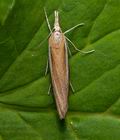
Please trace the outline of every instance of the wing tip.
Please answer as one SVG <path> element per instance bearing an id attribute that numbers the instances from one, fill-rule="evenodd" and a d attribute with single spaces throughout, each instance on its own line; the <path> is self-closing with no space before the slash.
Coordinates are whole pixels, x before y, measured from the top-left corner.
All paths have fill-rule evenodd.
<path id="1" fill-rule="evenodd" d="M 61 108 L 59 105 L 58 111 L 60 120 L 61 120 L 65 119 L 68 108 L 66 105 L 64 108 Z"/>

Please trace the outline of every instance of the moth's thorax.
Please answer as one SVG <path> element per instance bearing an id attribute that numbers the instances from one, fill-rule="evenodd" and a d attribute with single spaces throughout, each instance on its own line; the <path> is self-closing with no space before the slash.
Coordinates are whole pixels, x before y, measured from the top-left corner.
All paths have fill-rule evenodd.
<path id="1" fill-rule="evenodd" d="M 58 44 L 61 42 L 62 37 L 62 33 L 59 31 L 54 31 L 54 33 L 53 34 L 55 43 Z"/>
<path id="2" fill-rule="evenodd" d="M 65 38 L 63 33 L 58 31 L 54 31 L 51 35 L 49 39 L 49 46 L 52 48 L 59 49 L 65 45 Z"/>

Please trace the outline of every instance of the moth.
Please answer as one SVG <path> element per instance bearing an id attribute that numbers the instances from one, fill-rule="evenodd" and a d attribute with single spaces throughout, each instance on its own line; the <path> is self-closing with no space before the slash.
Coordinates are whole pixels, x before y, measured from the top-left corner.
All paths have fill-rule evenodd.
<path id="1" fill-rule="evenodd" d="M 65 36 L 65 34 L 78 27 L 79 26 L 84 25 L 84 23 L 78 24 L 75 26 L 74 26 L 68 30 L 63 33 L 61 29 L 59 24 L 59 20 L 58 11 L 55 11 L 54 14 L 55 16 L 54 27 L 52 30 L 51 28 L 45 8 L 44 10 L 46 19 L 48 27 L 50 31 L 49 44 L 48 50 L 49 54 L 49 63 L 51 78 L 52 82 L 52 86 L 55 100 L 57 108 L 57 109 L 60 119 L 64 119 L 66 115 L 68 108 L 68 102 L 69 84 L 72 88 L 71 82 L 70 84 L 69 74 L 68 54 L 68 50 L 69 51 L 71 55 L 71 53 L 68 47 L 67 42 L 67 41 L 71 43 L 75 49 L 76 50 L 81 52 L 82 53 L 87 54 L 92 52 L 95 50 L 93 50 L 86 52 L 78 49 L 70 40 L 70 39 Z M 46 68 L 46 74 L 48 70 L 48 62 Z"/>

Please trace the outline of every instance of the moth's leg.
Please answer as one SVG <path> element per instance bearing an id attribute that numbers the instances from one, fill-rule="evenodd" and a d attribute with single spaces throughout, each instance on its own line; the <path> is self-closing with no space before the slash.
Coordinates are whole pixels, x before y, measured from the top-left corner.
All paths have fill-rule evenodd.
<path id="1" fill-rule="evenodd" d="M 84 24 L 85 23 L 81 23 L 79 24 L 78 24 L 69 29 L 64 32 L 64 34 L 65 34 L 71 31 L 80 26 L 83 26 Z"/>
<path id="2" fill-rule="evenodd" d="M 47 62 L 45 72 L 45 77 L 47 75 L 48 71 L 49 63 L 47 58 Z"/>
<path id="3" fill-rule="evenodd" d="M 50 37 L 51 33 L 49 33 L 43 41 L 39 44 L 37 48 L 41 47 L 42 44 Z"/>
<path id="4" fill-rule="evenodd" d="M 71 82 L 70 80 L 70 86 L 72 90 L 73 93 L 75 93 L 75 91 Z"/>
<path id="5" fill-rule="evenodd" d="M 48 90 L 48 95 L 50 95 L 51 87 L 52 87 L 50 83 Z"/>
<path id="6" fill-rule="evenodd" d="M 67 42 L 65 40 L 65 46 L 66 50 L 69 54 L 71 57 L 72 55 L 70 48 L 68 46 Z"/>
<path id="7" fill-rule="evenodd" d="M 50 33 L 52 33 L 52 29 L 49 22 L 46 10 L 45 9 L 44 7 L 44 11 L 46 19 L 47 24 L 50 31 Z"/>
<path id="8" fill-rule="evenodd" d="M 70 56 L 72 56 L 72 54 L 70 49 L 67 44 L 68 51 Z"/>
<path id="9" fill-rule="evenodd" d="M 71 40 L 65 36 L 65 38 L 69 41 L 76 51 L 78 51 L 84 54 L 88 54 L 94 52 L 96 50 L 84 51 L 83 51 L 77 48 Z"/>
<path id="10" fill-rule="evenodd" d="M 67 42 L 65 42 L 66 50 L 68 50 L 69 55 L 72 56 L 72 54 L 69 47 L 68 46 Z"/>

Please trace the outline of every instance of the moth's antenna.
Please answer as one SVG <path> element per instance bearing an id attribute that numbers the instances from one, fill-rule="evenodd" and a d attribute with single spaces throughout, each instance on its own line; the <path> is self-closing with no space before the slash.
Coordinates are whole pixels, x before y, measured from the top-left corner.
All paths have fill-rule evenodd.
<path id="1" fill-rule="evenodd" d="M 52 32 L 52 31 L 48 18 L 47 13 L 45 9 L 45 8 L 44 6 L 44 11 L 46 19 L 47 24 L 50 31 L 51 34 Z"/>

